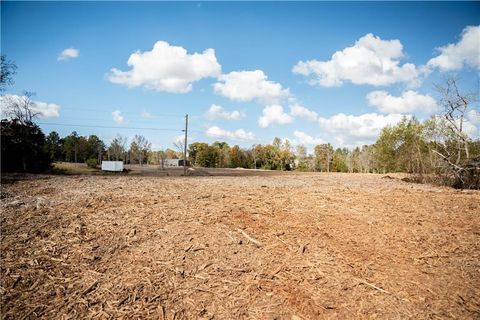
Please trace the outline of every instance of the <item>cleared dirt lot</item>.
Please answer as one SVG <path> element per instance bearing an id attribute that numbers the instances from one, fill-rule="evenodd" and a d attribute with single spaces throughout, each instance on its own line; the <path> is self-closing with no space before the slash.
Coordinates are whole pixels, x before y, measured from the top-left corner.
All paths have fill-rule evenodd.
<path id="1" fill-rule="evenodd" d="M 227 319 L 414 318 L 480 318 L 480 192 L 459 190 L 414 184 L 367 174 L 258 174 L 246 176 L 170 177 L 114 176 L 34 176 L 28 179 L 2 185 L 1 222 L 1 314 L 4 319 L 54 318 L 137 318 L 180 319 L 184 318 Z"/>

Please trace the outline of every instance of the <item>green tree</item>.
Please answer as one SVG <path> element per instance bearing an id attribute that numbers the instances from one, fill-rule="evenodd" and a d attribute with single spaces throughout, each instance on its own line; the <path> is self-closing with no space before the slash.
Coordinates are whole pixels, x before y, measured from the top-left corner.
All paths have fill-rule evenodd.
<path id="1" fill-rule="evenodd" d="M 393 172 L 398 171 L 396 157 L 396 140 L 397 142 L 396 131 L 391 127 L 386 127 L 382 129 L 380 134 L 375 144 L 375 157 L 380 171 L 383 171 L 383 173 L 389 172 Z"/>
<path id="2" fill-rule="evenodd" d="M 1 171 L 7 171 L 40 172 L 48 168 L 51 162 L 49 154 L 45 151 L 45 136 L 38 125 L 34 124 L 34 119 L 40 114 L 35 110 L 36 104 L 31 98 L 33 94 L 26 91 L 23 96 L 19 98 L 12 96 L 8 97 L 2 96 L 1 102 L 2 106 L 2 114 L 10 118 L 1 121 Z M 13 76 L 16 70 L 16 66 L 14 62 L 7 60 L 5 55 L 1 55 L 0 62 L 1 66 L 0 87 L 0 92 L 4 92 L 6 85 L 13 85 Z"/>
<path id="3" fill-rule="evenodd" d="M 276 170 L 280 168 L 279 163 L 279 149 L 278 144 L 267 144 L 260 149 L 260 155 L 259 153 L 260 158 L 261 166 L 263 169 L 272 170 Z"/>
<path id="4" fill-rule="evenodd" d="M 194 165 L 200 166 L 199 162 L 197 158 L 199 153 L 202 153 L 208 146 L 208 144 L 206 143 L 196 142 L 189 145 L 188 153 L 188 157 L 191 164 Z"/>
<path id="5" fill-rule="evenodd" d="M 230 166 L 230 148 L 228 144 L 229 143 L 216 141 L 216 142 L 212 143 L 212 147 L 217 149 L 218 153 L 217 151 L 219 157 L 217 167 L 225 168 Z"/>
<path id="6" fill-rule="evenodd" d="M 299 171 L 308 171 L 310 170 L 307 159 L 307 150 L 305 146 L 303 145 L 297 145 L 295 154 L 296 160 L 296 167 L 295 169 Z"/>
<path id="7" fill-rule="evenodd" d="M 294 152 L 293 154 L 292 149 L 290 141 L 286 139 L 282 145 L 279 151 L 280 170 L 291 170 L 295 157 Z"/>
<path id="8" fill-rule="evenodd" d="M 90 135 L 87 140 L 86 143 L 86 147 L 85 154 L 84 156 L 85 160 L 92 159 L 96 159 L 97 163 L 100 164 L 102 160 L 102 157 L 105 152 L 105 145 L 104 143 L 98 136 L 94 135 Z"/>
<path id="9" fill-rule="evenodd" d="M 121 161 L 125 161 L 126 147 L 127 139 L 121 136 L 117 136 L 117 137 L 113 139 L 108 149 L 108 160 L 112 159 L 118 161 L 123 160 Z"/>
<path id="10" fill-rule="evenodd" d="M 80 138 L 75 130 L 72 133 L 64 138 L 64 156 L 66 161 L 71 162 L 77 162 L 78 158 L 78 157 L 79 142 Z"/>
<path id="11" fill-rule="evenodd" d="M 23 123 L 17 119 L 10 120 L 1 120 L 1 172 L 41 172 L 49 168 L 51 163 L 49 154 L 45 151 L 45 136 L 39 126 L 32 122 Z"/>
<path id="12" fill-rule="evenodd" d="M 218 167 L 220 162 L 220 158 L 219 149 L 213 146 L 207 146 L 206 148 L 199 150 L 199 151 L 196 157 L 196 164 L 202 167 Z"/>
<path id="13" fill-rule="evenodd" d="M 375 157 L 381 171 L 386 172 L 405 172 L 422 174 L 426 172 L 425 167 L 424 160 L 428 154 L 427 143 L 425 139 L 425 128 L 416 118 L 404 118 L 396 125 L 391 127 L 387 127 L 382 130 L 378 139 L 375 145 Z"/>
<path id="14" fill-rule="evenodd" d="M 54 131 L 53 131 L 46 137 L 45 146 L 45 150 L 47 154 L 48 154 L 51 161 L 58 161 L 62 160 L 63 148 L 63 142 L 58 133 Z"/>
<path id="15" fill-rule="evenodd" d="M 230 157 L 230 167 L 235 168 L 239 167 L 244 168 L 249 168 L 250 166 L 248 162 L 247 154 L 237 145 L 236 145 L 231 148 L 230 149 L 229 153 L 230 153 L 229 159 Z"/>
<path id="16" fill-rule="evenodd" d="M 333 159 L 333 155 L 334 151 L 332 146 L 328 143 L 329 144 L 322 144 L 315 146 L 314 150 L 315 158 L 315 171 L 328 172 L 330 172 L 331 168 L 331 163 Z"/>
<path id="17" fill-rule="evenodd" d="M 347 162 L 347 159 L 349 155 L 349 150 L 346 148 L 337 148 L 334 153 L 333 155 L 332 164 L 332 171 L 335 172 L 348 172 L 349 170 Z"/>
<path id="18" fill-rule="evenodd" d="M 283 170 L 286 168 L 286 164 L 290 163 L 291 155 L 291 147 L 288 142 L 285 149 L 285 143 L 284 145 L 279 137 L 275 137 L 272 144 L 263 145 L 259 145 L 255 146 L 254 152 L 257 166 L 259 166 L 264 169 L 271 170 Z"/>

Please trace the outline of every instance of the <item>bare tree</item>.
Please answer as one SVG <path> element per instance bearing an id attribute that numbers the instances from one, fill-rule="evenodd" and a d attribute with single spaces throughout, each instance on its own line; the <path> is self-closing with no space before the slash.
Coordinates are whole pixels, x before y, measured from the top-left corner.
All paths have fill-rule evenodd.
<path id="1" fill-rule="evenodd" d="M 36 105 L 32 98 L 35 94 L 31 92 L 25 91 L 22 96 L 18 97 L 19 96 L 6 95 L 2 97 L 2 111 L 3 115 L 10 119 L 19 121 L 20 123 L 25 125 L 33 123 L 33 120 L 38 117 L 41 113 L 36 110 Z"/>
<path id="2" fill-rule="evenodd" d="M 159 151 L 158 152 L 158 156 L 160 161 L 161 169 L 164 170 L 164 166 L 165 160 L 167 157 L 167 155 L 165 151 L 161 150 Z"/>
<path id="3" fill-rule="evenodd" d="M 439 104 L 445 109 L 443 113 L 436 123 L 436 139 L 435 143 L 436 147 L 432 151 L 440 157 L 445 164 L 444 168 L 446 174 L 453 175 L 456 181 L 455 184 L 460 187 L 468 186 L 469 175 L 478 175 L 480 169 L 478 163 L 472 167 L 469 146 L 471 139 L 465 131 L 466 118 L 470 107 L 478 98 L 475 93 L 465 93 L 460 91 L 457 78 L 450 76 L 445 79 L 444 83 L 435 86 L 440 94 Z"/>
<path id="4" fill-rule="evenodd" d="M 181 153 L 183 156 L 185 141 L 184 137 L 179 137 L 173 144 L 179 156 Z"/>
<path id="5" fill-rule="evenodd" d="M 118 161 L 119 160 L 125 155 L 125 150 L 127 142 L 127 138 L 119 135 L 115 138 L 114 138 L 110 145 L 109 149 L 108 147 L 109 159 L 109 161 L 111 157 Z"/>
<path id="6" fill-rule="evenodd" d="M 7 60 L 6 56 L 2 54 L 0 57 L 0 92 L 4 92 L 7 85 L 12 85 L 14 82 L 13 77 L 16 73 L 17 66 L 16 65 L 13 61 Z"/>
<path id="7" fill-rule="evenodd" d="M 444 113 L 443 116 L 447 123 L 447 127 L 451 132 L 457 141 L 457 157 L 455 163 L 457 166 L 460 162 L 463 149 L 464 149 L 467 160 L 470 158 L 468 145 L 469 139 L 468 135 L 464 132 L 464 124 L 466 115 L 469 107 L 476 99 L 475 94 L 461 93 L 458 87 L 458 79 L 450 75 L 445 81 L 445 83 L 440 85 L 436 85 L 436 88 L 439 92 L 441 96 L 439 102 L 444 109 Z"/>
<path id="8" fill-rule="evenodd" d="M 179 159 L 183 159 L 184 155 L 185 147 L 185 137 L 183 136 L 179 136 L 173 144 L 176 150 L 176 155 Z M 187 151 L 187 155 L 185 155 L 187 158 L 188 160 L 188 149 Z"/>
<path id="9" fill-rule="evenodd" d="M 143 136 L 139 135 L 135 135 L 132 142 L 130 146 L 130 151 L 133 155 L 138 161 L 140 165 L 143 165 L 143 161 L 151 147 L 151 143 Z"/>

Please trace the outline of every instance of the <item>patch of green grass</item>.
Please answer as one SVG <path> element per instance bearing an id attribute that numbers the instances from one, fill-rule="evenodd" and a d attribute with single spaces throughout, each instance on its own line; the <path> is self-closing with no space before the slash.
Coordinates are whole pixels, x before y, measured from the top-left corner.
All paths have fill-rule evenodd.
<path id="1" fill-rule="evenodd" d="M 88 167 L 86 164 L 82 163 L 59 162 L 58 162 L 54 162 L 52 166 L 52 173 L 55 174 L 91 174 L 89 175 L 96 174 L 102 174 L 102 171 L 100 169 L 96 169 Z"/>

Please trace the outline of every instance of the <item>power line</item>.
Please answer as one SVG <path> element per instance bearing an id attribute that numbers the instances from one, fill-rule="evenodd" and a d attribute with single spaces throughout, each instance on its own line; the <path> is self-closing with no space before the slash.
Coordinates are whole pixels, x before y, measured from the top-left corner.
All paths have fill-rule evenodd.
<path id="1" fill-rule="evenodd" d="M 145 130 L 164 131 L 168 131 L 181 132 L 184 130 L 178 129 L 161 128 L 145 127 L 137 127 L 117 126 L 113 126 L 93 125 L 73 124 L 59 123 L 41 122 L 37 122 L 37 124 L 48 125 L 60 126 L 79 127 L 101 128 L 123 129 L 128 129 Z"/>
<path id="2" fill-rule="evenodd" d="M 145 110 L 142 111 L 138 113 L 136 112 L 126 112 L 119 110 L 122 114 L 127 115 L 136 115 L 142 118 L 142 114 L 143 112 L 146 116 L 143 118 L 154 117 L 156 118 L 161 117 L 171 117 L 184 118 L 184 115 L 176 114 L 151 113 Z M 99 113 L 106 113 L 111 114 L 112 112 L 111 111 L 95 109 L 85 108 L 62 107 L 61 110 L 85 111 L 93 111 Z"/>

